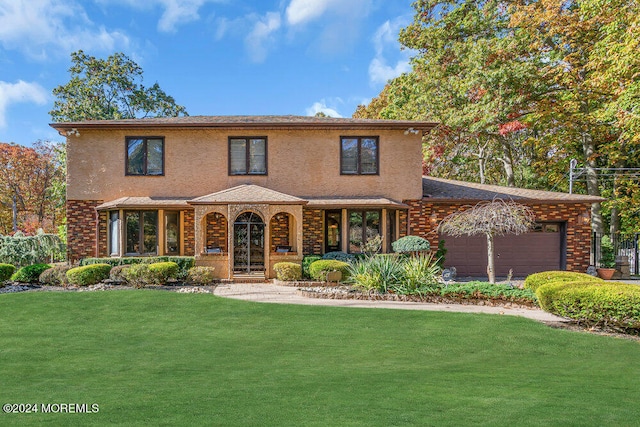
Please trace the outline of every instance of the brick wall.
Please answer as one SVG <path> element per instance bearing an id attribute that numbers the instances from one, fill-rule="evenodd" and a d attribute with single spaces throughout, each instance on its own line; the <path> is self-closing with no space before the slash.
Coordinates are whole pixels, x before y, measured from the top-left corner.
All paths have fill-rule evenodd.
<path id="1" fill-rule="evenodd" d="M 322 254 L 324 247 L 323 211 L 319 209 L 315 209 L 303 208 L 303 255 L 316 254 Z"/>
<path id="2" fill-rule="evenodd" d="M 185 210 L 184 213 L 184 255 L 187 256 L 194 256 L 195 252 L 195 214 L 194 210 Z"/>
<path id="3" fill-rule="evenodd" d="M 281 212 L 272 217 L 270 222 L 271 244 L 271 252 L 275 252 L 277 246 L 289 246 L 289 214 Z"/>
<path id="4" fill-rule="evenodd" d="M 590 218 L 591 204 L 549 203 L 551 204 L 529 204 L 536 216 L 536 221 L 543 222 L 566 222 L 566 268 L 570 271 L 584 272 L 590 263 L 591 233 L 590 222 L 584 218 Z M 430 241 L 432 247 L 437 247 L 439 237 L 436 229 L 439 223 L 448 215 L 462 209 L 467 209 L 472 206 L 467 203 L 434 203 L 424 200 L 409 200 L 403 202 L 410 206 L 409 213 L 410 234 L 420 236 Z"/>
<path id="5" fill-rule="evenodd" d="M 206 247 L 220 247 L 224 253 L 228 252 L 227 243 L 227 221 L 225 216 L 217 212 L 209 213 L 206 217 Z"/>
<path id="6" fill-rule="evenodd" d="M 82 258 L 106 255 L 106 241 L 107 218 L 106 213 L 100 214 L 100 221 L 99 234 L 100 242 L 99 253 L 96 255 L 96 212 L 95 208 L 103 202 L 99 200 L 67 200 L 66 204 L 67 226 L 67 258 L 69 262 L 76 262 Z"/>

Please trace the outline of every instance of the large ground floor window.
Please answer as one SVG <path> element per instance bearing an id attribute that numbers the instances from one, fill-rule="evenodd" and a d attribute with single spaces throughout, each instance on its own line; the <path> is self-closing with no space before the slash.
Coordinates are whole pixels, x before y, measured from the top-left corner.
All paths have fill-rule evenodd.
<path id="1" fill-rule="evenodd" d="M 381 236 L 381 210 L 348 210 L 349 232 L 349 253 L 359 253 L 363 251 L 364 245 L 372 239 Z"/>
<path id="2" fill-rule="evenodd" d="M 125 211 L 125 255 L 153 255 L 157 254 L 157 244 L 158 238 L 157 234 L 158 222 L 158 211 Z"/>

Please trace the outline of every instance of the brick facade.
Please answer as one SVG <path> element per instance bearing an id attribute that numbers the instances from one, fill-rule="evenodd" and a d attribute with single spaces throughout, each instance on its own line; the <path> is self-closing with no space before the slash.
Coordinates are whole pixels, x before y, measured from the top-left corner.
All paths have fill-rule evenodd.
<path id="1" fill-rule="evenodd" d="M 551 203 L 547 204 L 528 204 L 535 213 L 536 221 L 543 222 L 566 222 L 566 269 L 570 271 L 584 272 L 590 263 L 591 234 L 590 215 L 591 204 L 587 203 Z M 420 236 L 427 239 L 433 247 L 437 247 L 439 236 L 436 230 L 439 223 L 448 215 L 454 212 L 472 207 L 470 203 L 455 203 L 431 202 L 427 200 L 409 200 L 403 202 L 410 206 L 409 213 L 409 234 Z"/>
<path id="2" fill-rule="evenodd" d="M 107 241 L 106 237 L 107 221 L 106 213 L 100 215 L 100 228 L 96 226 L 97 212 L 95 208 L 103 202 L 99 200 L 67 200 L 66 204 L 67 226 L 67 253 L 68 261 L 73 263 L 78 261 L 82 258 L 100 256 L 100 251 L 106 256 L 107 247 L 106 249 Z M 97 233 L 100 240 L 100 244 L 97 252 L 96 243 Z"/>
<path id="3" fill-rule="evenodd" d="M 195 212 L 192 210 L 185 210 L 184 213 L 184 234 L 183 238 L 184 246 L 184 256 L 195 256 Z"/>
<path id="4" fill-rule="evenodd" d="M 324 247 L 323 209 L 315 209 L 303 208 L 303 255 L 316 254 L 322 254 Z"/>
<path id="5" fill-rule="evenodd" d="M 270 222 L 271 244 L 271 252 L 275 252 L 277 246 L 289 246 L 289 223 L 290 225 L 289 216 L 287 213 L 278 213 L 272 217 Z"/>
<path id="6" fill-rule="evenodd" d="M 225 216 L 217 212 L 209 213 L 206 217 L 206 239 L 205 243 L 206 247 L 220 247 L 224 253 L 228 252 L 227 227 L 227 220 Z"/>

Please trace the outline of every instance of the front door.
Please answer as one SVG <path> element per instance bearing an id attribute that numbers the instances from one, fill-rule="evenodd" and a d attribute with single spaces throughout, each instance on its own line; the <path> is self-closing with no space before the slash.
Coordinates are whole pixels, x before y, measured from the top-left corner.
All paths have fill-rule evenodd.
<path id="1" fill-rule="evenodd" d="M 249 273 L 257 271 L 264 271 L 264 223 L 258 214 L 250 212 L 245 212 L 238 217 L 234 224 L 234 272 L 243 273 Z"/>
<path id="2" fill-rule="evenodd" d="M 340 210 L 327 210 L 325 213 L 325 253 L 342 250 L 341 245 L 341 232 L 342 214 Z"/>

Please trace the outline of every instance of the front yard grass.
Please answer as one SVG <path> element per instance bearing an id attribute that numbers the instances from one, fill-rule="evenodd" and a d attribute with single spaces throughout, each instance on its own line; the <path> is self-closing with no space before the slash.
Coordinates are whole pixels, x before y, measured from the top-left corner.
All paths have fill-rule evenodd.
<path id="1" fill-rule="evenodd" d="M 98 414 L 0 414 L 0 425 L 293 425 L 318 426 L 469 425 L 634 425 L 640 418 L 640 342 L 554 329 L 530 320 L 509 316 L 267 304 L 228 300 L 210 295 L 143 290 L 76 293 L 36 292 L 0 295 L 0 403 L 98 403 Z"/>

